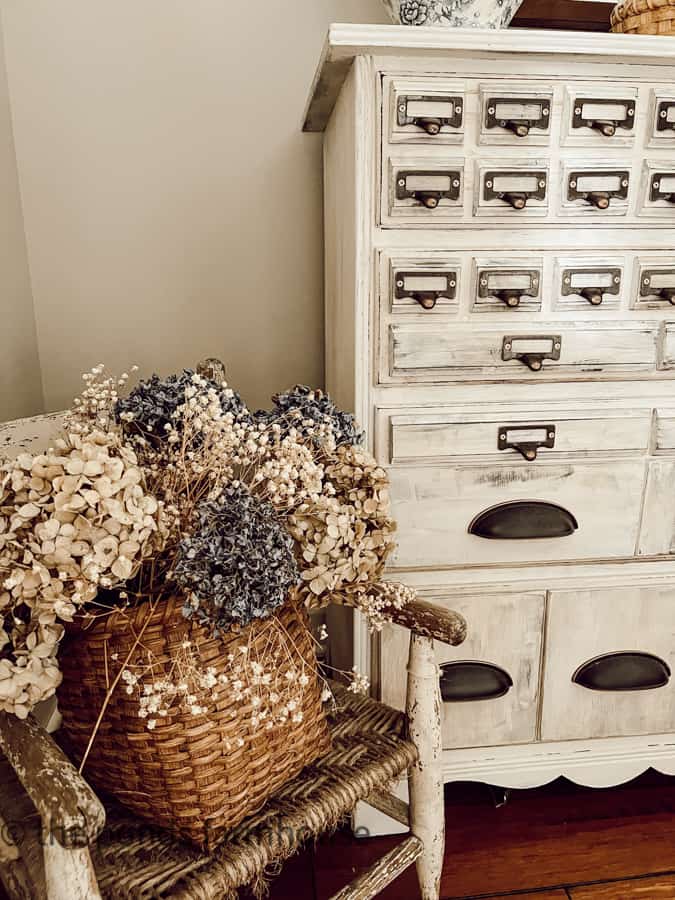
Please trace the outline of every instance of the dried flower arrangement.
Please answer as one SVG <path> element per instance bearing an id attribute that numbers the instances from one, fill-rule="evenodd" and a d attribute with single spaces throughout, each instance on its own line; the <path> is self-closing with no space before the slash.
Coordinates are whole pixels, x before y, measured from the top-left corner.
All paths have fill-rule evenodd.
<path id="1" fill-rule="evenodd" d="M 20 457 L 1 468 L 0 482 L 0 708 L 24 717 L 39 701 L 53 694 L 61 679 L 57 654 L 65 623 L 95 619 L 144 602 L 160 603 L 170 595 L 184 597 L 183 615 L 217 634 L 245 628 L 254 621 L 273 618 L 291 593 L 313 608 L 349 596 L 366 612 L 374 629 L 382 626 L 384 609 L 403 606 L 412 595 L 404 586 L 379 583 L 396 529 L 390 515 L 386 474 L 360 445 L 362 438 L 352 416 L 339 410 L 325 393 L 301 386 L 273 397 L 274 408 L 251 413 L 226 383 L 189 370 L 164 378 L 154 375 L 121 397 L 129 375 L 111 379 L 99 365 L 84 376 L 84 390 L 67 417 L 65 432 L 44 455 Z M 123 677 L 127 692 L 139 694 L 139 714 L 149 725 L 178 702 L 197 712 L 203 693 L 245 685 L 253 722 L 268 726 L 295 713 L 298 689 L 317 672 L 286 670 L 284 691 L 264 659 L 239 657 L 217 682 L 187 647 L 174 660 L 177 679 L 152 674 L 157 668 L 152 658 L 108 661 L 119 665 L 114 685 Z M 284 643 L 283 628 L 270 641 Z M 365 679 L 357 674 L 353 683 L 363 687 Z"/>

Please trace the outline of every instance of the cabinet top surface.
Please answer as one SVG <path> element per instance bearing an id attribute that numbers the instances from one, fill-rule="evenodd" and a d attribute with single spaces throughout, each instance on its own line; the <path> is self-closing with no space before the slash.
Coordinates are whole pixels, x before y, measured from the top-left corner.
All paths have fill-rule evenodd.
<path id="1" fill-rule="evenodd" d="M 335 24 L 330 27 L 308 101 L 304 126 L 305 131 L 323 131 L 327 125 L 341 88 L 355 57 L 364 55 L 369 56 L 426 59 L 494 58 L 500 54 L 525 54 L 538 57 L 565 57 L 588 61 L 610 59 L 615 62 L 675 66 L 675 37 L 586 33 L 549 30 L 506 29 L 498 30 L 396 26 Z"/>

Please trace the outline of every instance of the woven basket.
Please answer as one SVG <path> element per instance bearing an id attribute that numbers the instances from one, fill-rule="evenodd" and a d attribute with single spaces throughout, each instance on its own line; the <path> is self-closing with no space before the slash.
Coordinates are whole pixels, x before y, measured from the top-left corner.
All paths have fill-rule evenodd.
<path id="1" fill-rule="evenodd" d="M 675 0 L 626 0 L 626 2 L 617 5 L 611 15 L 611 30 L 617 33 L 634 34 L 667 35 L 675 35 Z"/>
<path id="2" fill-rule="evenodd" d="M 174 709 L 151 732 L 139 714 L 139 695 L 129 696 L 121 683 L 112 695 L 84 768 L 85 777 L 96 787 L 108 792 L 140 816 L 203 848 L 212 849 L 230 829 L 263 805 L 267 798 L 304 767 L 329 750 L 330 738 L 322 707 L 319 681 L 314 675 L 316 659 L 306 611 L 293 597 L 276 613 L 298 658 L 279 660 L 279 666 L 293 664 L 313 677 L 303 691 L 302 723 L 289 723 L 269 731 L 251 726 L 251 707 L 244 701 L 235 701 L 230 690 L 221 692 L 217 701 L 199 699 L 209 712 L 196 716 Z M 145 661 L 149 649 L 160 664 L 159 677 L 184 641 L 189 638 L 203 666 L 225 672 L 227 654 L 237 653 L 243 644 L 262 652 L 269 638 L 269 620 L 258 620 L 238 634 L 230 633 L 218 638 L 183 617 L 181 598 L 174 598 L 153 607 L 148 601 L 128 611 L 100 618 L 93 627 L 70 635 L 61 655 L 63 682 L 58 694 L 66 737 L 76 757 L 82 760 L 105 700 L 107 680 L 113 678 L 135 643 L 134 635 L 142 634 L 142 648 L 136 651 Z"/>

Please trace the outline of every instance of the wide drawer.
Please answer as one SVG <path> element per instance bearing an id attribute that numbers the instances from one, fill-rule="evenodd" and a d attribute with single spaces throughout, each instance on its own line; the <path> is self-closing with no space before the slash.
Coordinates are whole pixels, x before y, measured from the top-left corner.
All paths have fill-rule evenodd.
<path id="1" fill-rule="evenodd" d="M 596 462 L 544 462 L 480 465 L 401 466 L 390 469 L 393 514 L 398 523 L 397 547 L 390 564 L 403 568 L 510 564 L 632 557 L 636 551 L 646 467 L 644 459 L 606 459 Z"/>
<path id="2" fill-rule="evenodd" d="M 530 742 L 536 738 L 545 599 L 545 592 L 509 593 L 478 596 L 445 596 L 441 590 L 432 600 L 462 613 L 470 624 L 467 640 L 459 647 L 454 648 L 437 643 L 436 657 L 441 669 L 441 689 L 444 701 L 443 745 L 445 749 Z M 391 625 L 382 633 L 382 659 L 381 670 L 382 700 L 398 708 L 405 708 L 406 671 L 402 661 L 407 658 L 409 632 Z"/>
<path id="3" fill-rule="evenodd" d="M 444 324 L 435 322 L 389 324 L 387 343 L 380 362 L 380 382 L 446 382 L 473 378 L 504 379 L 541 378 L 618 376 L 630 372 L 650 372 L 656 370 L 659 339 L 658 323 L 601 324 L 576 328 L 569 323 L 542 322 L 537 325 L 513 328 L 477 325 Z M 672 367 L 670 343 L 660 367 Z"/>
<path id="4" fill-rule="evenodd" d="M 672 584 L 661 587 L 631 587 L 568 592 L 556 591 L 549 596 L 541 736 L 542 740 L 584 739 L 636 734 L 672 732 L 675 728 L 675 694 L 671 674 L 675 658 L 675 588 Z"/>

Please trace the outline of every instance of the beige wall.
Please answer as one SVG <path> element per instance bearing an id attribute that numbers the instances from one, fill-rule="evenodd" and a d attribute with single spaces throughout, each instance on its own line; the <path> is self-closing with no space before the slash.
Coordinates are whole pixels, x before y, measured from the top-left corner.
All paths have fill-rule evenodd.
<path id="1" fill-rule="evenodd" d="M 27 261 L 8 92 L 2 30 L 0 24 L 0 421 L 42 412 L 43 401 L 30 282 Z"/>
<path id="2" fill-rule="evenodd" d="M 2 0 L 15 134 L 46 404 L 49 410 L 64 406 L 78 388 L 80 371 L 102 360 L 116 371 L 138 362 L 145 370 L 171 371 L 208 354 L 224 358 L 231 382 L 241 389 L 251 405 L 263 404 L 272 392 L 298 381 L 320 384 L 323 376 L 321 137 L 300 134 L 302 108 L 330 21 L 387 21 L 379 0 L 57 0 Z"/>

